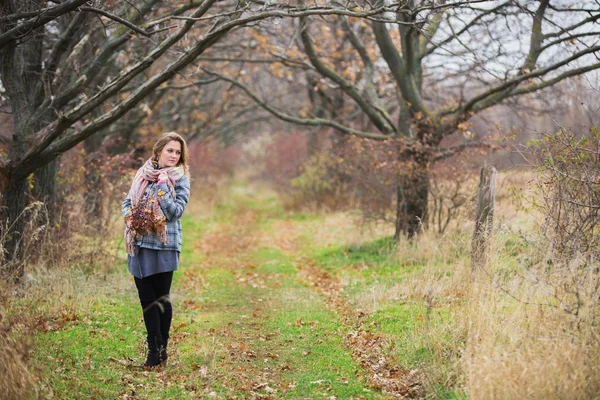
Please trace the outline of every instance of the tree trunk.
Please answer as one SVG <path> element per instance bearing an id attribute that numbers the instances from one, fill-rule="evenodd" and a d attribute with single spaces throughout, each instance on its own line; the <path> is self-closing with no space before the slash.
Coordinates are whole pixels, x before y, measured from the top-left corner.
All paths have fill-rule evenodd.
<path id="1" fill-rule="evenodd" d="M 57 202 L 61 199 L 57 199 L 56 188 L 56 177 L 58 161 L 57 158 L 47 164 L 43 167 L 38 169 L 34 172 L 34 179 L 31 193 L 34 199 L 43 202 L 45 206 L 47 214 L 47 221 L 49 221 L 51 226 L 54 226 L 56 222 L 56 215 L 60 206 Z M 51 118 L 47 115 L 33 124 L 33 132 L 41 129 L 51 122 Z M 34 110 L 30 110 L 29 115 L 33 114 Z M 35 100 L 39 103 L 39 98 Z"/>
<path id="2" fill-rule="evenodd" d="M 13 276 L 17 281 L 24 275 L 24 265 L 22 261 L 24 256 L 23 247 L 24 211 L 27 205 L 27 177 L 11 179 L 7 186 L 4 199 L 4 216 L 3 220 L 6 225 L 2 227 L 2 237 L 4 244 L 4 257 L 6 261 L 2 272 L 7 272 Z"/>
<path id="3" fill-rule="evenodd" d="M 414 167 L 409 172 L 401 174 L 397 188 L 397 210 L 395 232 L 394 239 L 399 240 L 401 236 L 406 236 L 412 240 L 420 231 L 427 220 L 428 214 L 428 198 L 430 182 L 429 172 L 427 163 L 420 161 L 414 161 Z"/>
<path id="4" fill-rule="evenodd" d="M 48 214 L 48 220 L 53 227 L 56 222 L 56 213 L 59 206 L 57 203 L 56 188 L 56 182 L 57 160 L 53 160 L 43 167 L 35 171 L 34 176 L 34 182 L 32 190 L 32 194 L 35 199 L 44 203 Z"/>
<path id="5" fill-rule="evenodd" d="M 497 172 L 495 168 L 491 167 L 485 167 L 481 169 L 477 206 L 475 226 L 472 241 L 472 270 L 479 268 L 486 268 L 490 250 L 490 237 L 492 232 L 496 187 L 496 180 Z"/>
<path id="6" fill-rule="evenodd" d="M 99 190 L 101 181 L 97 164 L 91 160 L 87 164 L 84 172 L 85 178 L 85 184 L 87 188 L 95 188 L 98 190 L 85 190 L 85 200 L 87 219 L 89 225 L 98 229 L 101 216 L 100 195 Z M 104 131 L 101 131 L 83 141 L 86 157 L 90 157 L 95 152 L 99 150 L 104 136 Z"/>
<path id="7" fill-rule="evenodd" d="M 8 151 L 8 159 L 17 160 L 25 153 L 30 142 L 30 137 L 35 127 L 35 123 L 31 121 L 31 116 L 37 109 L 41 103 L 41 98 L 36 93 L 36 85 L 41 76 L 42 56 L 42 42 L 45 28 L 41 27 L 35 30 L 28 39 L 17 47 L 17 42 L 11 42 L 5 45 L 0 51 L 0 74 L 3 85 L 10 101 L 14 122 L 14 131 L 13 138 Z M 28 177 L 18 171 L 8 171 L 8 182 L 4 199 L 2 238 L 4 242 L 4 256 L 6 261 L 2 269 L 12 274 L 17 281 L 23 276 L 24 270 L 23 258 L 25 257 L 23 246 L 25 219 L 24 213 L 28 203 L 27 192 Z M 33 11 L 44 7 L 43 0 L 33 0 L 25 2 L 4 1 L 0 6 L 0 15 L 5 16 L 18 11 L 22 12 Z M 15 21 L 0 24 L 0 32 L 4 33 L 15 26 Z"/>

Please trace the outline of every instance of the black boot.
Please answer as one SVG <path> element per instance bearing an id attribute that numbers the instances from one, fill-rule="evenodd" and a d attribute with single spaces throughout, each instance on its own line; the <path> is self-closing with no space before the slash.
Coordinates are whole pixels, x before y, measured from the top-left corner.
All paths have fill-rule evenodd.
<path id="1" fill-rule="evenodd" d="M 167 348 L 169 336 L 167 335 L 162 337 L 162 341 L 160 349 L 160 355 L 159 353 L 160 361 L 161 363 L 166 362 L 168 358 Z"/>
<path id="2" fill-rule="evenodd" d="M 160 356 L 160 352 L 162 340 L 159 335 L 147 336 L 148 352 L 146 362 L 142 365 L 140 367 L 145 370 L 152 369 L 157 366 L 161 363 Z"/>

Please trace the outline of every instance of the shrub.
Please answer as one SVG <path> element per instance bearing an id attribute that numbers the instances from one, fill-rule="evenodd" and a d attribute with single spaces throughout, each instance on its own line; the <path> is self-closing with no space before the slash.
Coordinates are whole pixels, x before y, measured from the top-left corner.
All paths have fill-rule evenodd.
<path id="1" fill-rule="evenodd" d="M 406 148 L 402 138 L 380 141 L 332 133 L 323 133 L 318 141 L 297 133 L 274 136 L 266 149 L 264 171 L 261 177 L 269 181 L 280 195 L 286 210 L 343 210 L 358 209 L 361 213 L 363 222 L 395 222 L 398 191 L 398 184 L 405 182 L 402 194 L 408 197 L 414 195 L 412 181 L 416 173 L 413 162 L 402 162 L 399 156 Z M 438 233 L 443 233 L 450 223 L 459 216 L 470 196 L 474 167 L 462 153 L 460 159 L 446 159 L 433 165 L 430 172 L 430 220 L 421 222 L 433 225 Z M 312 140 L 319 143 L 316 150 L 307 143 Z"/>
<path id="2" fill-rule="evenodd" d="M 527 145 L 524 153 L 537 175 L 529 181 L 531 191 L 521 190 L 522 200 L 530 202 L 516 235 L 502 227 L 497 234 L 497 250 L 488 269 L 472 279 L 465 319 L 469 326 L 469 337 L 463 358 L 466 386 L 469 397 L 520 398 L 542 399 L 553 398 L 595 398 L 600 392 L 600 348 L 598 310 L 600 299 L 599 219 L 600 197 L 600 136 L 597 128 L 593 128 L 586 135 L 577 135 L 567 130 L 545 135 Z M 528 231 L 521 229 L 533 218 L 539 224 Z"/>
<path id="3" fill-rule="evenodd" d="M 590 130 L 589 134 L 578 138 L 573 132 L 562 130 L 553 135 L 546 135 L 542 138 L 531 143 L 529 148 L 536 167 L 540 172 L 540 178 L 536 181 L 540 194 L 536 204 L 546 215 L 543 225 L 545 235 L 555 252 L 554 256 L 566 260 L 578 255 L 585 254 L 597 262 L 600 258 L 600 129 L 595 127 Z"/>
<path id="4" fill-rule="evenodd" d="M 61 156 L 56 178 L 56 203 L 50 205 L 37 201 L 32 202 L 25 210 L 21 216 L 26 222 L 20 245 L 25 256 L 20 262 L 26 263 L 27 268 L 84 265 L 88 268 L 104 267 L 114 264 L 113 248 L 110 244 L 114 238 L 115 222 L 115 209 L 119 209 L 130 182 L 129 169 L 133 159 L 132 153 L 112 155 L 109 151 L 114 141 L 108 141 L 100 150 L 87 154 L 82 146 L 78 146 Z M 36 183 L 30 178 L 30 190 Z M 6 232 L 5 226 L 1 232 Z"/>

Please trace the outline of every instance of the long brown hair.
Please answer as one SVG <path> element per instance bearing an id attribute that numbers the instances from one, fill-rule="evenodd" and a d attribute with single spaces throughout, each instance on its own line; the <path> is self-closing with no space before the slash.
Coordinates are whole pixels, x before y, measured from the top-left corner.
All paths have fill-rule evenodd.
<path id="1" fill-rule="evenodd" d="M 161 152 L 166 145 L 171 141 L 178 141 L 181 145 L 181 155 L 177 166 L 182 166 L 184 170 L 185 175 L 189 178 L 190 176 L 188 164 L 189 156 L 189 151 L 186 142 L 181 135 L 175 132 L 169 132 L 162 134 L 155 144 L 153 148 L 153 155 L 154 161 L 158 162 L 158 157 Z"/>

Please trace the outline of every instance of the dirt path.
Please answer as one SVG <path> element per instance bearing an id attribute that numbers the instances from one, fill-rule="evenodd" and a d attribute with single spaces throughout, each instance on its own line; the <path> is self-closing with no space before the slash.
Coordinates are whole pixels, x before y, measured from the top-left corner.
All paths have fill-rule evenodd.
<path id="1" fill-rule="evenodd" d="M 340 327 L 336 333 L 340 337 L 344 350 L 350 354 L 352 362 L 362 369 L 358 374 L 364 381 L 368 391 L 378 391 L 386 398 L 423 398 L 423 392 L 417 373 L 401 369 L 389 350 L 392 346 L 383 338 L 373 333 L 364 322 L 366 315 L 362 310 L 353 310 L 344 299 L 343 288 L 338 279 L 303 257 L 297 244 L 301 235 L 290 222 L 278 221 L 272 224 L 268 232 L 264 232 L 257 222 L 259 216 L 256 211 L 248 209 L 238 211 L 234 223 L 221 224 L 214 229 L 214 234 L 205 235 L 196 245 L 197 249 L 205 255 L 201 268 L 208 271 L 216 268 L 229 272 L 238 288 L 235 292 L 248 294 L 245 304 L 239 304 L 229 317 L 238 313 L 238 322 L 228 321 L 227 326 L 219 331 L 212 329 L 210 334 L 228 337 L 221 351 L 221 361 L 230 366 L 233 373 L 226 373 L 220 378 L 234 385 L 235 389 L 248 393 L 254 398 L 276 398 L 292 393 L 297 384 L 287 373 L 298 360 L 288 359 L 281 355 L 294 339 L 281 334 L 280 330 L 268 331 L 264 329 L 273 318 L 270 308 L 286 307 L 278 301 L 279 292 L 289 290 L 290 283 L 300 282 L 312 292 L 307 295 L 324 302 L 326 308 L 332 312 Z M 275 272 L 267 272 L 257 264 L 273 262 L 267 259 L 259 260 L 252 256 L 259 249 L 275 249 L 283 254 L 284 262 L 291 262 L 294 270 L 288 277 Z M 318 331 L 318 325 L 313 321 L 305 321 L 300 318 L 293 322 L 299 329 L 309 325 L 312 331 Z M 310 350 L 301 352 L 308 356 Z"/>
<path id="2" fill-rule="evenodd" d="M 183 221 L 185 236 L 180 269 L 176 274 L 173 289 L 174 317 L 171 334 L 169 366 L 156 371 L 143 372 L 131 367 L 142 362 L 145 353 L 144 327 L 131 277 L 125 273 L 115 273 L 109 282 L 88 282 L 89 289 L 76 288 L 77 304 L 70 305 L 77 316 L 51 330 L 39 332 L 33 364 L 40 377 L 41 398 L 144 399 L 367 399 L 422 398 L 422 390 L 416 375 L 397 367 L 391 344 L 371 330 L 365 322 L 366 314 L 351 307 L 344 297 L 343 286 L 336 277 L 328 273 L 305 256 L 305 249 L 319 249 L 318 235 L 306 235 L 314 226 L 304 220 L 286 216 L 260 199 L 236 199 L 211 215 L 186 215 Z"/>

